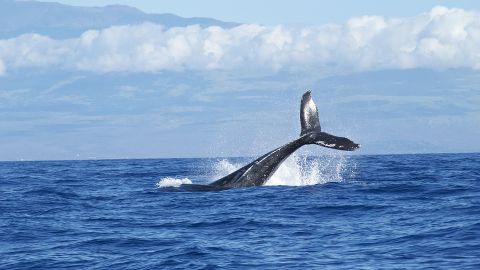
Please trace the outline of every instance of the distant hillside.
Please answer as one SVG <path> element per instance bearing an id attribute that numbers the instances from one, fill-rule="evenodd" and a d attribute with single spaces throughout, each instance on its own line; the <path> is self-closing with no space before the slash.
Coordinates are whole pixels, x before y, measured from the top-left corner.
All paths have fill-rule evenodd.
<path id="1" fill-rule="evenodd" d="M 37 33 L 49 36 L 55 38 L 69 38 L 77 36 L 86 30 L 103 28 L 115 25 L 136 24 L 146 22 L 150 22 L 165 25 L 166 27 L 183 26 L 195 24 L 206 26 L 217 25 L 223 27 L 233 27 L 238 23 L 226 22 L 208 18 L 185 18 L 170 14 L 148 14 L 132 7 L 120 5 L 113 5 L 102 7 L 79 7 L 50 2 L 0 0 L 0 38 L 4 39 L 13 37 L 27 33 Z"/>

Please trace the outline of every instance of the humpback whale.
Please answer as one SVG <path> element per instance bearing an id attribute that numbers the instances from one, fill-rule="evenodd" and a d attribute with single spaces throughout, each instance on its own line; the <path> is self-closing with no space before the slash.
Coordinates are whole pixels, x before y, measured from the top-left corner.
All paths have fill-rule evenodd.
<path id="1" fill-rule="evenodd" d="M 188 184 L 180 186 L 188 190 L 203 191 L 256 186 L 260 186 L 266 183 L 275 172 L 284 160 L 288 158 L 291 154 L 304 145 L 314 144 L 333 149 L 348 151 L 353 151 L 361 146 L 355 143 L 348 138 L 335 136 L 322 131 L 319 120 L 317 107 L 312 98 L 310 90 L 303 94 L 301 101 L 300 110 L 301 131 L 299 138 L 292 141 L 265 154 L 234 172 L 207 185 Z"/>

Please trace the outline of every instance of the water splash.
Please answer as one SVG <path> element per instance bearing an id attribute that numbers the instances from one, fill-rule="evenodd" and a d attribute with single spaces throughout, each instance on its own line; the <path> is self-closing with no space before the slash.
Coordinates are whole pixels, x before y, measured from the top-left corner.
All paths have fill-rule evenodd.
<path id="1" fill-rule="evenodd" d="M 328 155 L 312 157 L 301 156 L 294 154 L 284 161 L 274 175 L 269 179 L 265 185 L 273 186 L 277 185 L 300 186 L 322 184 L 330 182 L 339 182 L 343 180 L 343 176 L 346 171 L 348 161 L 346 155 Z M 213 179 L 218 179 L 233 172 L 242 166 L 241 164 L 234 163 L 226 159 L 216 161 L 213 165 Z"/>
<path id="2" fill-rule="evenodd" d="M 226 159 L 220 159 L 222 160 L 217 160 L 213 165 L 213 172 L 212 179 L 216 180 L 221 178 L 235 171 L 240 168 L 243 165 L 241 164 L 234 163 Z"/>
<path id="3" fill-rule="evenodd" d="M 173 187 L 177 187 L 183 184 L 192 184 L 192 182 L 190 179 L 186 178 L 178 178 L 170 177 L 167 177 L 160 179 L 158 183 L 155 185 L 159 188 Z"/>

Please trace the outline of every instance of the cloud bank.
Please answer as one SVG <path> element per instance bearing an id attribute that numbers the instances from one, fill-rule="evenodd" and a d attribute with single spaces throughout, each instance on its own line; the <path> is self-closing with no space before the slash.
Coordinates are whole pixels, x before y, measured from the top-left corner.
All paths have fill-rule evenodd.
<path id="1" fill-rule="evenodd" d="M 427 68 L 440 69 L 464 67 L 480 70 L 480 12 L 436 7 L 429 12 L 406 18 L 387 18 L 376 16 L 353 17 L 344 24 L 331 24 L 315 26 L 266 26 L 246 24 L 232 28 L 188 26 L 167 29 L 159 25 L 148 23 L 138 25 L 116 26 L 100 30 L 85 31 L 79 38 L 59 40 L 36 34 L 26 34 L 10 39 L 0 40 L 0 75 L 24 68 L 53 68 L 97 72 L 137 72 L 228 70 L 281 70 L 294 71 L 310 69 L 361 71 L 385 69 Z"/>

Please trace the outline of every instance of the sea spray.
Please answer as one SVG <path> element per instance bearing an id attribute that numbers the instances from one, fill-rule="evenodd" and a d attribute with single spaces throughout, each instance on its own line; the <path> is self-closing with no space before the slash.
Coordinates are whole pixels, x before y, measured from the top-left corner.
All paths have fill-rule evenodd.
<path id="1" fill-rule="evenodd" d="M 235 171 L 241 167 L 241 164 L 233 163 L 226 159 L 220 159 L 222 160 L 218 160 L 213 164 L 212 173 L 213 171 L 212 180 L 216 180 L 221 178 Z"/>
<path id="2" fill-rule="evenodd" d="M 292 154 L 289 158 L 285 160 L 271 178 L 264 184 L 272 186 L 275 185 L 300 186 L 320 184 L 330 182 L 338 182 L 343 180 L 343 176 L 347 163 L 347 157 L 344 155 L 327 155 L 311 157 L 296 155 L 298 154 Z M 236 163 L 226 159 L 222 159 L 214 162 L 212 166 L 212 181 L 219 179 L 233 172 L 245 164 Z"/>
<path id="3" fill-rule="evenodd" d="M 265 184 L 267 186 L 275 186 L 279 185 L 292 186 L 301 186 L 321 184 L 332 182 L 339 182 L 343 180 L 345 173 L 350 173 L 346 170 L 348 163 L 348 156 L 340 154 L 334 155 L 308 156 L 298 155 L 294 153 L 282 163 L 278 169 Z M 236 162 L 226 159 L 220 159 L 212 162 L 210 168 L 204 173 L 209 174 L 202 177 L 210 180 L 204 184 L 210 183 L 227 175 L 241 168 L 246 163 Z M 157 188 L 173 187 L 177 187 L 183 184 L 192 184 L 192 180 L 185 178 L 166 177 L 159 180 L 156 184 Z M 194 178 L 193 182 L 198 183 Z"/>
<path id="4" fill-rule="evenodd" d="M 346 157 L 343 155 L 330 155 L 310 157 L 293 154 L 285 161 L 268 181 L 265 185 L 277 185 L 300 186 L 323 184 L 329 182 L 339 182 L 343 180 L 343 173 L 346 167 L 347 161 Z"/>
<path id="5" fill-rule="evenodd" d="M 186 178 L 180 178 L 166 177 L 159 180 L 156 185 L 159 188 L 173 187 L 177 187 L 183 184 L 192 184 L 192 182 L 190 179 Z"/>

